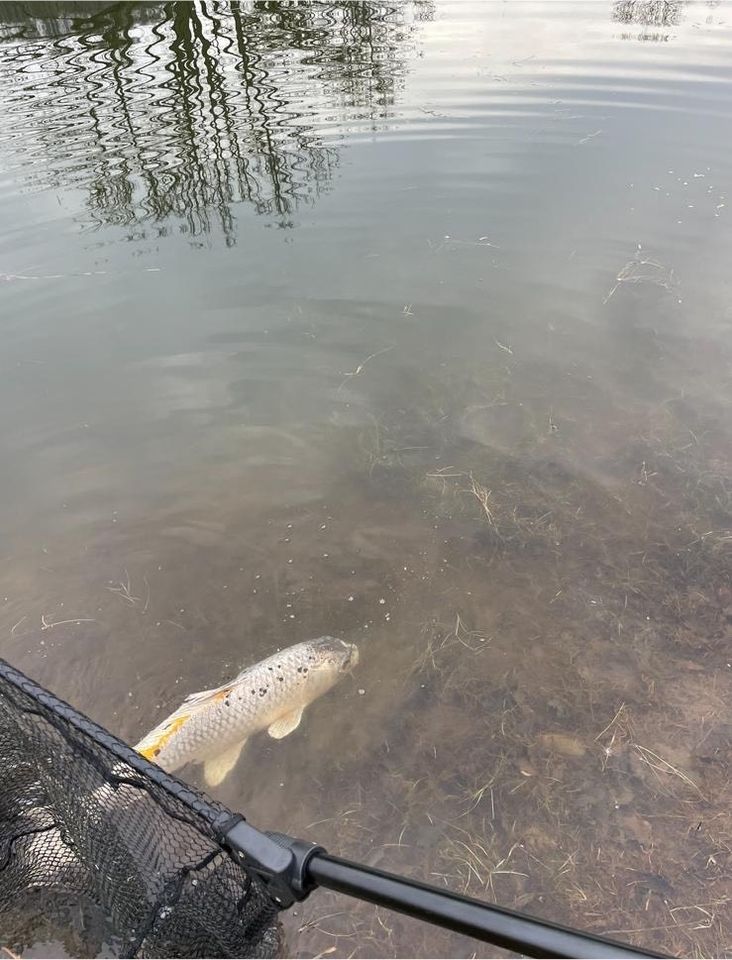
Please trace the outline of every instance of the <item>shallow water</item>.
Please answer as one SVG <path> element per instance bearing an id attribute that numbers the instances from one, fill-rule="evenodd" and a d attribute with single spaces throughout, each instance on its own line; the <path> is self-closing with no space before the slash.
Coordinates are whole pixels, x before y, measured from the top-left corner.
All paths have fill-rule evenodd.
<path id="1" fill-rule="evenodd" d="M 328 632 L 360 644 L 358 673 L 310 709 L 298 732 L 280 742 L 260 738 L 215 795 L 260 825 L 315 839 L 335 852 L 658 950 L 697 956 L 730 955 L 731 521 L 731 366 L 732 4 L 712 2 L 481 3 L 379 5 L 0 3 L 0 466 L 0 654 L 133 743 L 192 690 L 210 687 L 285 644 Z M 321 892 L 285 918 L 289 951 L 296 956 L 492 956 L 496 950 Z M 26 955 L 50 955 L 47 929 Z"/>

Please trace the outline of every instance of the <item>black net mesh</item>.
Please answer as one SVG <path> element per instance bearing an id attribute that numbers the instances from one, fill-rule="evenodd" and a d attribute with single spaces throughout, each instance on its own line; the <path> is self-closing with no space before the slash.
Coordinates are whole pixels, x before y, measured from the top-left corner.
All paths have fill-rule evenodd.
<path id="1" fill-rule="evenodd" d="M 62 940 L 71 954 L 140 957 L 273 957 L 280 948 L 276 908 L 261 883 L 233 860 L 218 840 L 233 814 L 141 758 L 130 748 L 0 660 L 0 943 L 18 951 L 39 940 Z"/>

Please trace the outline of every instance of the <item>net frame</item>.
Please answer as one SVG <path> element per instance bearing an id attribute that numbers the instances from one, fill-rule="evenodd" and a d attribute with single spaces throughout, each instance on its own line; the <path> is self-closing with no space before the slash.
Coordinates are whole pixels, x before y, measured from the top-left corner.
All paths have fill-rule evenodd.
<path id="1" fill-rule="evenodd" d="M 103 949 L 121 957 L 274 957 L 282 950 L 277 904 L 259 876 L 232 855 L 224 837 L 244 819 L 145 759 L 128 745 L 4 661 L 0 663 L 0 942 L 21 949 L 58 915 L 58 929 L 68 931 L 68 915 L 78 913 L 88 930 L 94 929 L 96 945 L 85 944 L 88 951 Z"/>

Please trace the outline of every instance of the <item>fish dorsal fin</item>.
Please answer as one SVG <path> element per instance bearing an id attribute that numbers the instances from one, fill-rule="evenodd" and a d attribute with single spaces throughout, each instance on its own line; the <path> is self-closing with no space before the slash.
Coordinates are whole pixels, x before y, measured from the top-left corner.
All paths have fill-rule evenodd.
<path id="1" fill-rule="evenodd" d="M 250 674 L 253 669 L 251 665 L 244 668 L 239 672 L 231 683 L 236 683 L 243 679 L 246 675 Z"/>
<path id="2" fill-rule="evenodd" d="M 232 688 L 233 682 L 228 682 L 219 687 L 193 693 L 187 696 L 184 700 L 180 709 L 191 707 L 209 700 L 214 700 L 225 694 Z"/>
<path id="3" fill-rule="evenodd" d="M 215 756 L 211 757 L 204 762 L 204 778 L 209 786 L 216 786 L 222 782 L 237 763 L 241 752 L 247 740 L 243 740 L 230 746 L 223 752 Z"/>
<path id="4" fill-rule="evenodd" d="M 166 724 L 181 717 L 187 718 L 216 702 L 225 698 L 233 686 L 233 682 L 228 682 L 219 687 L 193 693 L 187 696 L 178 709 L 171 714 L 163 724 Z"/>
<path id="5" fill-rule="evenodd" d="M 301 721 L 303 712 L 303 708 L 297 708 L 284 714 L 272 723 L 268 729 L 269 735 L 275 739 L 281 739 L 293 732 L 299 725 Z"/>

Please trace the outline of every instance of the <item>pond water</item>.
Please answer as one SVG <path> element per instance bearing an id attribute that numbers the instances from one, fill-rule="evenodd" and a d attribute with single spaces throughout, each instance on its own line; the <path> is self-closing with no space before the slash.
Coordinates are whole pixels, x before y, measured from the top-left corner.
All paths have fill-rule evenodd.
<path id="1" fill-rule="evenodd" d="M 579 3 L 197 3 L 0 3 L 0 654 L 119 735 L 134 742 L 192 691 L 211 687 L 286 644 L 329 633 L 359 644 L 362 659 L 354 675 L 310 708 L 300 729 L 280 742 L 260 736 L 214 795 L 257 824 L 316 840 L 333 852 L 656 950 L 695 956 L 731 955 L 732 532 L 732 3 L 647 0 Z M 493 956 L 495 949 L 322 892 L 283 918 L 293 956 Z M 41 942 L 20 945 L 27 956 L 58 955 Z"/>

